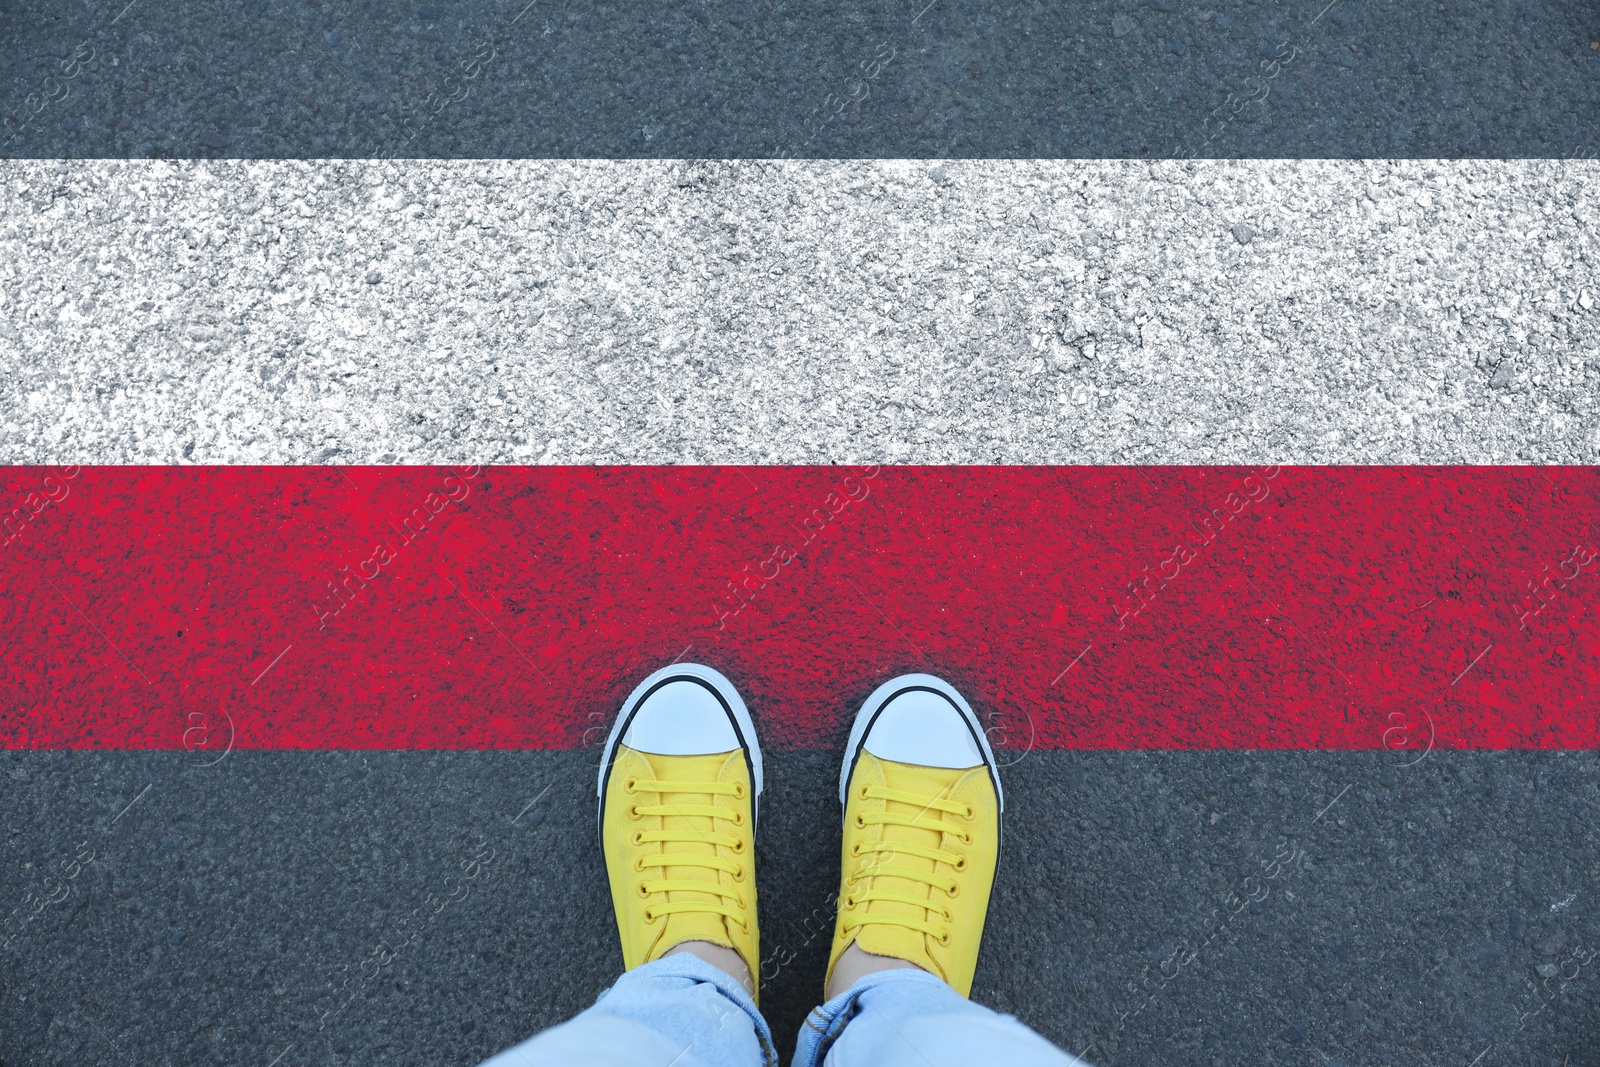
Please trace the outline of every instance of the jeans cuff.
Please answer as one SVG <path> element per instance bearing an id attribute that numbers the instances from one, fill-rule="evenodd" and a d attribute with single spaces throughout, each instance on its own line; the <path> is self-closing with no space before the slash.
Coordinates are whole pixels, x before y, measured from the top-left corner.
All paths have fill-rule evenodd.
<path id="1" fill-rule="evenodd" d="M 954 989 L 937 976 L 917 968 L 895 968 L 864 975 L 844 991 L 812 1011 L 803 1024 L 796 1049 L 795 1067 L 810 1067 L 823 1062 L 829 1048 L 856 1013 L 856 1003 L 863 994 L 877 987 L 897 984 L 928 985 L 955 993 Z"/>
<path id="2" fill-rule="evenodd" d="M 769 1062 L 775 1059 L 773 1041 L 769 1026 L 744 986 L 728 973 L 688 952 L 681 952 L 665 956 L 625 972 L 612 987 L 602 994 L 597 1003 L 604 1000 L 612 991 L 634 983 L 648 983 L 661 979 L 681 979 L 710 984 L 750 1019 L 764 1048 Z"/>

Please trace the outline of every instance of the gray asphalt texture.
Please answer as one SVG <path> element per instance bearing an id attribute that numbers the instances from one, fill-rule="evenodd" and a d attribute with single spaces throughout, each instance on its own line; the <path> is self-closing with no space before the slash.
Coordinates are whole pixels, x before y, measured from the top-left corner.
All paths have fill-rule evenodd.
<path id="1" fill-rule="evenodd" d="M 75 4 L 9 0 L 0 4 L 0 155 L 16 157 L 887 158 L 1345 158 L 1572 157 L 1599 150 L 1600 12 L 1594 0 L 1428 0 L 1293 0 L 1104 0 L 1073 4 L 960 4 L 925 0 L 861 3 L 551 3 L 475 0 L 396 4 L 255 0 L 174 4 L 143 0 Z"/>
<path id="2" fill-rule="evenodd" d="M 1600 756 L 1594 753 L 1449 753 L 1410 746 L 1364 753 L 1007 753 L 1005 851 L 973 995 L 1099 1064 L 1587 1065 L 1596 1050 L 1600 872 Z M 27 902 L 5 920 L 0 963 L 0 1062 L 7 1067 L 101 1064 L 469 1064 L 587 1006 L 621 967 L 593 824 L 593 750 L 561 753 L 231 753 L 213 767 L 176 753 L 1 753 L 0 900 Z M 787 1054 L 802 1016 L 817 1000 L 831 929 L 838 845 L 835 753 L 771 751 L 757 852 L 767 1010 Z"/>
<path id="3" fill-rule="evenodd" d="M 1600 455 L 1593 158 L 1600 145 L 1600 6 L 1593 0 L 1181 4 L 1175 0 L 1046 6 L 421 3 L 0 3 L 0 158 L 213 160 L 207 169 L 16 162 L 0 168 L 0 446 L 10 462 L 1593 462 Z M 1430 752 L 1410 745 L 1368 753 L 1010 753 L 1005 854 L 974 995 L 1096 1063 L 1586 1067 L 1600 1047 L 1599 754 Z M 229 753 L 0 753 L 0 1066 L 470 1064 L 587 1006 L 621 967 L 592 821 L 594 753 Z M 820 991 L 837 877 L 836 754 L 771 751 L 758 852 L 768 1012 L 785 1051 Z M 553 159 L 550 167 L 291 164 L 276 172 L 214 162 L 224 159 Z M 602 179 L 566 160 L 663 160 Z M 754 157 L 843 163 L 678 163 Z"/>
<path id="4" fill-rule="evenodd" d="M 1600 161 L 896 161 L 577 161 L 223 162 L 0 162 L 0 450 L 27 463 L 1596 463 L 1600 446 Z"/>

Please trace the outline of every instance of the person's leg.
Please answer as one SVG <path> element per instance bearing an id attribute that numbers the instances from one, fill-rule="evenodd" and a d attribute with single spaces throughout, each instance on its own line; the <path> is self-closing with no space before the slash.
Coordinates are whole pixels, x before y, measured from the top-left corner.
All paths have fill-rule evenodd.
<path id="1" fill-rule="evenodd" d="M 571 1020 L 543 1032 L 487 1061 L 481 1067 L 636 1067 L 641 1064 L 680 1067 L 763 1067 L 775 1061 L 770 1031 L 744 986 L 728 973 L 688 953 L 673 953 L 626 972 L 594 1005 Z"/>
<path id="2" fill-rule="evenodd" d="M 794 1060 L 795 1067 L 873 1064 L 883 1067 L 985 1067 L 990 1064 L 1004 1064 L 1008 1067 L 1071 1067 L 1085 1063 L 1055 1046 L 1014 1018 L 970 1001 L 938 977 L 916 968 L 883 970 L 869 974 L 813 1012 L 803 1024 Z"/>
<path id="3" fill-rule="evenodd" d="M 900 1067 L 971 1067 L 985 1062 L 1060 1067 L 1077 1062 L 1016 1020 L 968 1001 L 999 852 L 1002 797 L 996 763 L 976 715 L 956 690 L 938 678 L 918 674 L 899 677 L 876 689 L 856 717 L 841 772 L 840 799 L 844 806 L 842 880 L 835 934 L 825 986 L 826 1003 L 809 1016 L 797 1044 L 795 1067 L 813 1067 L 820 1063 L 874 1063 Z"/>
<path id="4" fill-rule="evenodd" d="M 736 690 L 720 673 L 696 664 L 677 664 L 652 674 L 628 697 L 606 743 L 598 785 L 601 840 L 627 972 L 588 1011 L 491 1059 L 484 1067 L 543 1067 L 551 1065 L 671 1064 L 675 1067 L 759 1067 L 776 1062 L 769 1028 L 757 1010 L 759 945 L 756 918 L 753 839 L 763 767 L 751 720 Z"/>

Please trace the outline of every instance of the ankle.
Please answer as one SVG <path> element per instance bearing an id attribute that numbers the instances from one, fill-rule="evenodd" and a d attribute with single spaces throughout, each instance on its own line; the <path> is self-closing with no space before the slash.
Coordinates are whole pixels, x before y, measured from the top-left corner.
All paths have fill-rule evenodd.
<path id="1" fill-rule="evenodd" d="M 852 944 L 839 956 L 825 990 L 825 1000 L 830 1000 L 846 990 L 862 977 L 881 971 L 897 969 L 922 969 L 912 962 L 896 957 L 883 956 L 869 953 Z"/>
<path id="2" fill-rule="evenodd" d="M 678 953 L 689 954 L 727 973 L 741 984 L 747 993 L 754 996 L 754 984 L 749 968 L 739 953 L 730 948 L 703 941 L 686 941 L 663 953 L 663 958 Z"/>

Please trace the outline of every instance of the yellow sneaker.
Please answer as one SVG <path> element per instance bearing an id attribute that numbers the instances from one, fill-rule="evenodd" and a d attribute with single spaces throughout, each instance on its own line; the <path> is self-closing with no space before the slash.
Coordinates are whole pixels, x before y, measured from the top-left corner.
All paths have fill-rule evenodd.
<path id="1" fill-rule="evenodd" d="M 626 700 L 604 748 L 598 785 L 601 838 L 626 969 L 655 960 L 685 941 L 705 941 L 738 951 L 755 981 L 760 971 L 753 841 L 763 767 L 751 719 L 737 691 L 721 673 L 696 664 L 675 664 L 651 674 Z"/>
<path id="2" fill-rule="evenodd" d="M 994 758 L 976 715 L 953 687 L 933 676 L 913 673 L 892 680 L 876 689 L 858 714 L 848 744 L 839 788 L 844 810 L 842 877 L 835 932 L 825 987 L 842 953 L 853 943 L 868 953 L 902 959 L 938 976 L 966 997 L 970 992 L 998 856 L 1003 799 Z"/>

